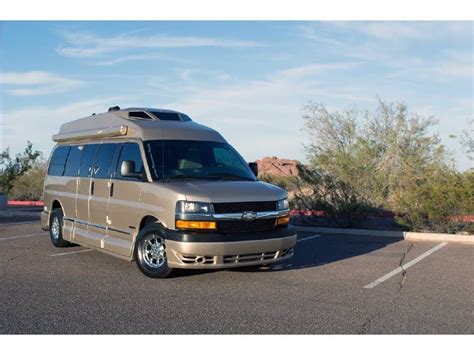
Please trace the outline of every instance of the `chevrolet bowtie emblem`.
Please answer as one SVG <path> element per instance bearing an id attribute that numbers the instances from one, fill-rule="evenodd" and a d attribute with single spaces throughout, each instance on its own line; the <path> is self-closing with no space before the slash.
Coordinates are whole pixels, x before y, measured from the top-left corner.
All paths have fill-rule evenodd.
<path id="1" fill-rule="evenodd" d="M 256 219 L 257 217 L 257 213 L 255 212 L 248 211 L 243 213 L 241 218 L 246 221 L 252 221 Z"/>

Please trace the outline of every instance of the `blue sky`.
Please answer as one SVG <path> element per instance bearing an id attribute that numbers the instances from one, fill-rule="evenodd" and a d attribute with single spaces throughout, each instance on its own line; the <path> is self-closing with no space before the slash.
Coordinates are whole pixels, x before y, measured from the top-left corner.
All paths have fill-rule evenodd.
<path id="1" fill-rule="evenodd" d="M 401 101 L 407 104 L 410 110 L 426 116 L 435 116 L 439 121 L 436 130 L 463 171 L 471 165 L 456 140 L 448 137 L 470 129 L 467 122 L 473 115 L 473 22 L 467 22 L 157 22 L 132 21 L 128 22 L 2 22 L 0 36 L 1 148 L 10 147 L 13 152 L 22 151 L 28 139 L 48 155 L 53 145 L 51 137 L 63 122 L 106 110 L 110 106 L 146 106 L 170 108 L 188 113 L 195 120 L 219 130 L 249 161 L 266 156 L 275 156 L 305 160 L 302 144 L 308 139 L 303 131 L 302 107 L 310 101 L 321 103 L 332 111 L 355 105 L 362 109 L 374 109 L 377 96 L 389 101 Z"/>

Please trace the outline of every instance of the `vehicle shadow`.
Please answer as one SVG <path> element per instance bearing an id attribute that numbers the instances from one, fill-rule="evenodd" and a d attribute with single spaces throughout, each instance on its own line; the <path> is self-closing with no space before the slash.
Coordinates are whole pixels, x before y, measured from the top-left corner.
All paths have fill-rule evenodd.
<path id="1" fill-rule="evenodd" d="M 35 207 L 9 207 L 4 210 L 0 210 L 0 225 L 3 224 L 28 223 L 40 222 L 40 213 L 43 208 Z"/>
<path id="2" fill-rule="evenodd" d="M 403 240 L 403 238 L 394 238 L 339 235 L 322 235 L 313 239 L 306 240 L 302 238 L 297 243 L 293 257 L 286 261 L 279 263 L 271 264 L 267 266 L 239 268 L 239 271 L 250 272 L 270 272 L 300 269 L 316 267 L 365 254 L 381 249 L 390 244 Z"/>
<path id="3" fill-rule="evenodd" d="M 302 269 L 316 267 L 331 263 L 365 254 L 381 249 L 390 244 L 398 242 L 404 238 L 391 238 L 380 237 L 360 236 L 338 235 L 322 235 L 315 238 L 303 237 L 298 238 L 293 257 L 287 261 L 261 266 L 251 266 L 225 269 L 225 270 L 235 272 L 259 273 L 262 272 L 277 272 L 281 271 Z M 222 270 L 176 270 L 171 277 L 178 277 L 217 272 Z"/>

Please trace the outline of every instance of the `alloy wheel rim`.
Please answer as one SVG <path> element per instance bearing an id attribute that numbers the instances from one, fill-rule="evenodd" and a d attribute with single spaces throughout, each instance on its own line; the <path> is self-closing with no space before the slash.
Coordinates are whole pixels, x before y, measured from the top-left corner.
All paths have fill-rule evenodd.
<path id="1" fill-rule="evenodd" d="M 160 236 L 153 234 L 146 237 L 144 241 L 142 251 L 143 259 L 146 265 L 150 267 L 155 269 L 161 267 L 166 261 L 166 253 L 164 241 Z"/>
<path id="2" fill-rule="evenodd" d="M 59 238 L 59 236 L 60 226 L 58 217 L 54 216 L 53 219 L 51 227 L 51 234 L 54 240 L 58 240 Z"/>

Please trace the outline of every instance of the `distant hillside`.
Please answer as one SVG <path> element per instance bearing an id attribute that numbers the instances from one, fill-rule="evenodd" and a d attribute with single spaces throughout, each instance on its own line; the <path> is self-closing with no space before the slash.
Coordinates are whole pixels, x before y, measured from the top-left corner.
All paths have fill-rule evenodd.
<path id="1" fill-rule="evenodd" d="M 294 176 L 298 176 L 298 171 L 297 167 L 298 161 L 296 160 L 285 159 L 276 157 L 265 157 L 256 161 L 257 165 L 258 165 L 259 175 L 283 176 L 286 177 Z"/>

